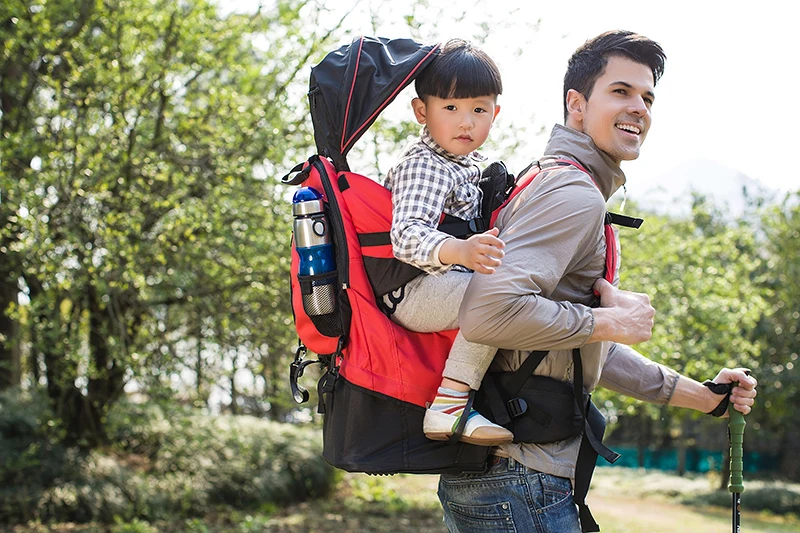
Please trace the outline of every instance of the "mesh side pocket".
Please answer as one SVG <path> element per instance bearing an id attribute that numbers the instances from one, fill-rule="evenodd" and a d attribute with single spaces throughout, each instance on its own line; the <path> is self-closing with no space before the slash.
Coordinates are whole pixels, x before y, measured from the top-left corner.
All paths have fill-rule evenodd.
<path id="1" fill-rule="evenodd" d="M 339 312 L 338 299 L 338 280 L 337 271 L 317 275 L 307 276 L 297 275 L 301 290 L 302 302 L 304 310 L 321 335 L 331 337 L 337 337 L 343 334 L 342 320 Z"/>

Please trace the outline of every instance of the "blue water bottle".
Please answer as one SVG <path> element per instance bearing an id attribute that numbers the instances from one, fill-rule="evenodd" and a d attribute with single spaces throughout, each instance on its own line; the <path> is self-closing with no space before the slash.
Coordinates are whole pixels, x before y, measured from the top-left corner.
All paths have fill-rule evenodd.
<path id="1" fill-rule="evenodd" d="M 336 310 L 336 275 L 324 276 L 336 271 L 334 251 L 327 219 L 324 213 L 324 202 L 321 194 L 312 187 L 302 187 L 293 195 L 294 237 L 296 250 L 299 255 L 298 277 L 301 286 L 303 306 L 308 316 L 316 316 L 330 314 Z"/>

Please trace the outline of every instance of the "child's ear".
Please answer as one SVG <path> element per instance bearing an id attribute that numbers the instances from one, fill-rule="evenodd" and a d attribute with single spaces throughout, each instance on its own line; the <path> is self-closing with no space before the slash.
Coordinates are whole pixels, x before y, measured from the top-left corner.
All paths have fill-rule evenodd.
<path id="1" fill-rule="evenodd" d="M 494 115 L 492 119 L 492 123 L 495 120 L 501 109 L 501 106 L 496 104 L 495 106 Z"/>
<path id="2" fill-rule="evenodd" d="M 416 97 L 412 100 L 411 104 L 415 117 L 419 124 L 426 124 L 426 107 L 425 102 L 420 98 Z"/>

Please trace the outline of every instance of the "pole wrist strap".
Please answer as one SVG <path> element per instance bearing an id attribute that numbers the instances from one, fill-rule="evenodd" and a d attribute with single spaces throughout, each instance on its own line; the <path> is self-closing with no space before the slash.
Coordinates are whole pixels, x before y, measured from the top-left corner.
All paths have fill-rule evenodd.
<path id="1" fill-rule="evenodd" d="M 703 383 L 703 385 L 710 389 L 712 393 L 724 396 L 716 408 L 706 414 L 716 417 L 722 417 L 727 411 L 731 392 L 733 385 L 732 383 L 720 384 L 708 380 Z"/>

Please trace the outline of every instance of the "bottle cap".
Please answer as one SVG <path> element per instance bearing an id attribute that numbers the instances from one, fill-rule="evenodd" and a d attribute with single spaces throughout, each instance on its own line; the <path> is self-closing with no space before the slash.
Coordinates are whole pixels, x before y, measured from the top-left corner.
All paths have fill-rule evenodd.
<path id="1" fill-rule="evenodd" d="M 312 187 L 302 187 L 293 195 L 293 201 L 292 212 L 294 216 L 305 216 L 324 212 L 324 208 L 322 195 Z"/>

